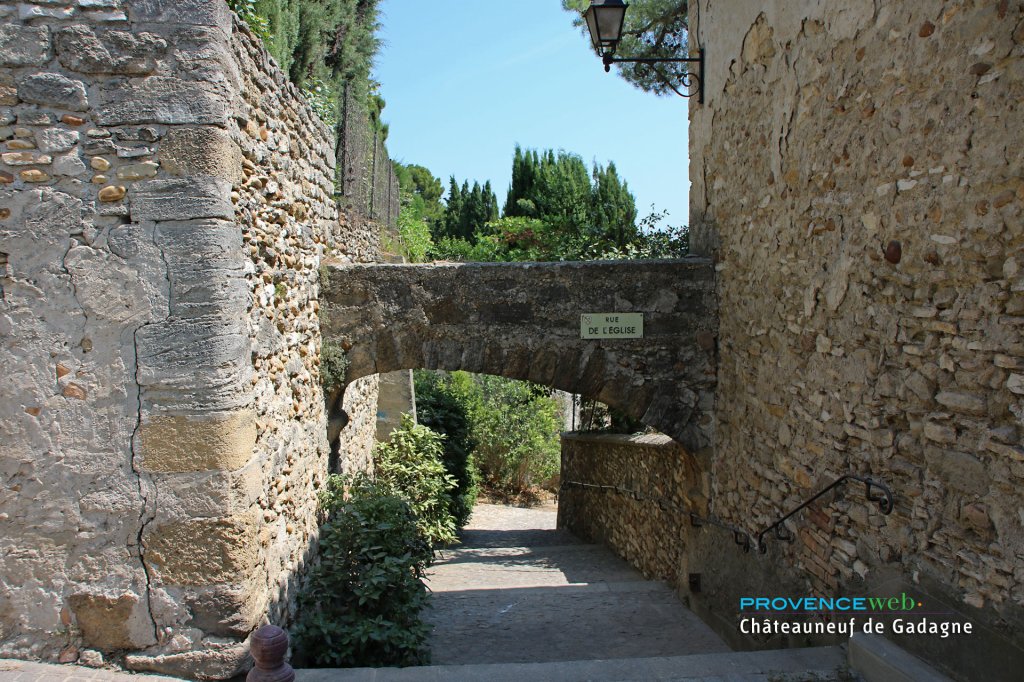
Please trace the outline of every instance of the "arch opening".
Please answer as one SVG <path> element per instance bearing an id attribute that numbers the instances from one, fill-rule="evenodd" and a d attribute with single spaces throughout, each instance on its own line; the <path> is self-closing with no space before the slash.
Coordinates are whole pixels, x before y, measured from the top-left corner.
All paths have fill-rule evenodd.
<path id="1" fill-rule="evenodd" d="M 716 362 L 713 268 L 708 260 L 688 258 L 674 261 L 397 265 L 354 265 L 334 268 L 325 295 L 323 334 L 347 350 L 346 384 L 369 375 L 409 369 L 458 370 L 524 380 L 601 402 L 668 435 L 695 452 L 709 446 Z M 642 338 L 590 339 L 581 335 L 581 315 L 607 311 L 641 313 L 644 321 Z"/>

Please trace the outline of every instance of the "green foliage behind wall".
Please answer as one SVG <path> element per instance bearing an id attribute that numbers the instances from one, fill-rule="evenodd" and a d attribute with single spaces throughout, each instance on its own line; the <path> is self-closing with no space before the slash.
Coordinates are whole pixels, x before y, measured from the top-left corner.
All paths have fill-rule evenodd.
<path id="1" fill-rule="evenodd" d="M 354 88 L 357 95 L 369 101 L 373 97 L 380 99 L 370 78 L 373 59 L 380 45 L 376 35 L 378 27 L 378 0 L 229 0 L 229 6 L 262 37 L 269 52 L 294 83 L 308 93 L 319 115 L 330 125 L 337 120 L 341 99 L 347 88 Z M 384 106 L 381 99 L 376 108 L 377 112 Z"/>
<path id="2" fill-rule="evenodd" d="M 476 489 L 476 476 L 490 491 L 516 496 L 537 487 L 548 487 L 558 472 L 560 451 L 559 435 L 561 423 L 559 407 L 551 397 L 549 389 L 532 384 L 496 376 L 476 375 L 460 371 L 442 375 L 421 370 L 416 376 L 417 404 L 423 396 L 424 420 L 446 435 L 450 448 L 444 456 L 458 484 L 454 495 L 462 497 L 468 512 Z"/>
<path id="3" fill-rule="evenodd" d="M 420 423 L 444 435 L 442 458 L 446 471 L 456 480 L 456 486 L 450 497 L 450 509 L 459 530 L 467 523 L 477 498 L 479 477 L 472 455 L 475 444 L 471 434 L 472 425 L 468 397 L 459 385 L 443 374 L 427 370 L 416 370 L 415 375 L 415 389 L 417 418 Z"/>
<path id="4" fill-rule="evenodd" d="M 268 20 L 270 37 L 268 49 L 294 83 L 300 86 L 306 85 L 307 80 L 318 77 L 325 81 L 367 79 L 379 44 L 375 34 L 378 27 L 377 12 L 378 0 L 255 0 L 253 7 L 256 13 Z"/>

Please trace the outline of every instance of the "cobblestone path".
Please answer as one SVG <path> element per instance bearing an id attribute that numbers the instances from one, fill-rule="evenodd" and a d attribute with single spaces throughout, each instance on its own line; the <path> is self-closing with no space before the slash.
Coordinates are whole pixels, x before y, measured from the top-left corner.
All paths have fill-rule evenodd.
<path id="1" fill-rule="evenodd" d="M 535 509 L 479 504 L 463 536 L 463 543 L 441 553 L 430 573 L 428 584 L 433 592 L 432 606 L 426 617 L 434 628 L 431 643 L 434 665 L 457 664 L 537 662 L 666 656 L 728 652 L 727 645 L 682 604 L 667 585 L 647 580 L 604 547 L 582 542 L 567 532 L 555 528 L 556 513 L 553 507 Z"/>

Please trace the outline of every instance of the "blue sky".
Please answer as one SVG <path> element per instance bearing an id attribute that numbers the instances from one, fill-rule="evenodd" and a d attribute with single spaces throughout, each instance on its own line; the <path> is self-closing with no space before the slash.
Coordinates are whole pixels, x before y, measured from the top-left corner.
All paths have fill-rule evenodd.
<path id="1" fill-rule="evenodd" d="M 635 196 L 641 218 L 649 213 L 651 205 L 669 211 L 668 225 L 688 223 L 687 100 L 675 95 L 660 98 L 637 90 L 612 73 L 608 75 L 557 0 L 382 0 L 381 13 L 383 45 L 373 73 L 388 104 L 382 118 L 391 125 L 387 148 L 394 159 L 427 167 L 447 185 L 450 174 L 461 180 L 491 181 L 501 206 L 511 180 L 511 163 L 515 144 L 536 149 L 563 149 L 580 155 L 587 164 L 613 162 Z"/>

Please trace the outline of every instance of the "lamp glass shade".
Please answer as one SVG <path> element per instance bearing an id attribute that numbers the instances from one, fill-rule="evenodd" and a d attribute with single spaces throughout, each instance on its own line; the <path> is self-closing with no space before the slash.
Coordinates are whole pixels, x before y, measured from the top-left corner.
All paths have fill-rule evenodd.
<path id="1" fill-rule="evenodd" d="M 628 6 L 623 0 L 594 0 L 584 14 L 594 47 L 600 52 L 607 49 L 613 52 L 621 39 L 625 13 Z"/>

